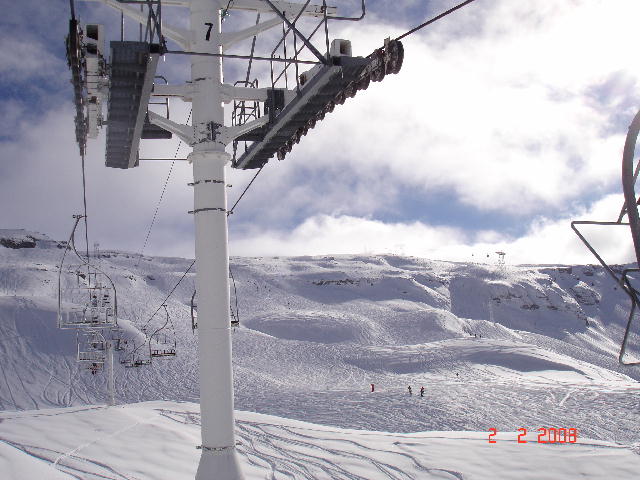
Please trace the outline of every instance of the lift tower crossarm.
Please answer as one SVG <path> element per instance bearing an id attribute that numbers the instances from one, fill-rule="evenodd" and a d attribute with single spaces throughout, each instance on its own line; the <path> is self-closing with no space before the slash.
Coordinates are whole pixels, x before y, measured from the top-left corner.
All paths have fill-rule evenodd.
<path id="1" fill-rule="evenodd" d="M 85 1 L 99 2 L 118 10 L 133 20 L 143 25 L 147 25 L 148 17 L 146 13 L 126 5 L 115 0 L 82 0 Z M 187 51 L 189 49 L 191 44 L 189 31 L 168 25 L 163 22 L 162 27 L 162 34 L 167 37 L 173 40 L 181 47 Z M 141 5 L 146 5 L 146 2 L 140 2 Z M 186 2 L 186 6 L 190 4 L 190 2 Z"/>
<path id="2" fill-rule="evenodd" d="M 251 27 L 242 30 L 231 32 L 222 33 L 222 45 L 225 49 L 240 41 L 253 37 L 276 26 L 280 25 L 283 21 L 278 17 L 259 23 Z"/>
<path id="3" fill-rule="evenodd" d="M 262 0 L 236 0 L 228 7 L 232 10 L 249 10 L 261 12 L 273 12 L 272 8 Z M 274 1 L 273 4 L 277 8 L 279 12 L 283 12 L 287 15 L 297 15 L 300 11 L 301 4 L 297 3 L 281 1 Z M 310 4 L 305 9 L 302 15 L 317 17 L 324 17 L 325 13 L 325 7 L 322 5 L 316 5 Z M 337 7 L 326 6 L 326 15 L 331 16 L 337 14 Z"/>
<path id="4" fill-rule="evenodd" d="M 269 120 L 269 115 L 264 116 L 259 118 L 240 125 L 235 126 L 231 127 L 227 127 L 223 137 L 225 140 L 232 141 L 245 134 L 250 132 L 255 129 L 263 126 L 267 124 Z"/>
<path id="5" fill-rule="evenodd" d="M 151 96 L 158 97 L 178 97 L 186 101 L 190 101 L 192 94 L 192 89 L 190 84 L 176 85 L 172 85 L 154 84 Z"/>
<path id="6" fill-rule="evenodd" d="M 188 125 L 181 125 L 163 116 L 151 111 L 148 111 L 149 122 L 177 135 L 184 142 L 189 145 L 193 145 L 194 139 L 193 128 Z"/>

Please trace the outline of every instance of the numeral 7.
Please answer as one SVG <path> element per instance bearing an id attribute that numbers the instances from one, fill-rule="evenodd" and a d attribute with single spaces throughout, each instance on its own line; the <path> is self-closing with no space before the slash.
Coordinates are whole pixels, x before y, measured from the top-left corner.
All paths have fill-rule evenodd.
<path id="1" fill-rule="evenodd" d="M 205 26 L 206 24 L 208 27 L 205 38 L 206 41 L 210 41 L 210 36 L 213 25 L 213 23 L 209 22 L 205 22 Z"/>

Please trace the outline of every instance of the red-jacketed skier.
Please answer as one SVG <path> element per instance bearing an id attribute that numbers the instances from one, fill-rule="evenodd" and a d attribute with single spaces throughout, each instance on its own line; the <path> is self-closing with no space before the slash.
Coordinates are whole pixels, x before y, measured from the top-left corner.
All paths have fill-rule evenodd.
<path id="1" fill-rule="evenodd" d="M 423 397 L 424 395 L 424 393 L 425 389 L 423 385 L 420 390 L 420 396 Z"/>

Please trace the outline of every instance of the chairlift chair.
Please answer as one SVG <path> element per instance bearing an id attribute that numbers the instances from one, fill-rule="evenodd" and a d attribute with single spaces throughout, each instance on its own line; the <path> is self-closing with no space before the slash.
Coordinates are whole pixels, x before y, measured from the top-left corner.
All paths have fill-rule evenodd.
<path id="1" fill-rule="evenodd" d="M 152 364 L 150 359 L 145 359 L 137 357 L 133 358 L 127 359 L 121 361 L 125 368 L 135 368 L 148 365 Z"/>
<path id="2" fill-rule="evenodd" d="M 231 269 L 229 269 L 229 275 L 232 281 L 230 283 L 230 323 L 231 327 L 238 327 L 240 323 L 239 319 L 237 291 L 236 284 Z M 192 332 L 195 332 L 198 327 L 197 306 L 196 295 L 197 291 L 194 290 L 190 303 L 191 322 Z"/>
<path id="3" fill-rule="evenodd" d="M 114 309 L 111 303 L 111 288 L 103 283 L 91 283 L 83 281 L 78 286 L 78 279 L 83 277 L 76 275 L 71 287 L 67 288 L 64 279 L 60 282 L 60 292 L 61 308 L 63 301 L 68 304 L 65 312 L 60 312 L 60 328 L 108 328 L 117 326 L 117 321 Z M 100 278 L 100 274 L 85 275 L 85 278 Z"/>
<path id="4" fill-rule="evenodd" d="M 118 336 L 114 336 L 113 340 L 114 348 L 115 351 L 123 351 L 124 349 L 124 347 L 122 343 L 122 338 Z"/>
<path id="5" fill-rule="evenodd" d="M 166 319 L 163 325 L 152 333 L 149 337 L 149 345 L 150 357 L 171 357 L 176 356 L 176 351 L 177 341 L 174 327 L 167 309 L 166 304 L 161 305 L 165 311 Z"/>
<path id="6" fill-rule="evenodd" d="M 140 367 L 151 364 L 151 358 L 143 358 L 142 353 L 146 350 L 142 349 L 144 343 L 137 346 L 134 341 L 132 341 L 133 349 L 124 356 L 119 362 L 127 368 L 135 368 Z"/>
<path id="7" fill-rule="evenodd" d="M 97 331 L 92 332 L 77 334 L 77 360 L 80 362 L 86 362 L 99 364 L 103 364 L 106 360 L 106 341 L 103 335 Z"/>
<path id="8" fill-rule="evenodd" d="M 176 350 L 175 346 L 170 346 L 167 348 L 159 348 L 151 349 L 151 356 L 154 357 L 172 357 L 176 356 Z"/>
<path id="9" fill-rule="evenodd" d="M 117 327 L 117 295 L 114 283 L 108 275 L 90 263 L 89 259 L 81 256 L 75 248 L 75 233 L 80 221 L 85 216 L 79 215 L 74 215 L 75 222 L 58 268 L 58 327 L 63 328 L 112 328 Z M 67 256 L 71 251 L 82 263 L 78 265 L 70 264 L 67 260 Z M 63 309 L 63 302 L 67 304 Z"/>
<path id="10" fill-rule="evenodd" d="M 60 328 L 108 328 L 117 326 L 115 285 L 107 275 L 100 271 L 77 253 L 73 244 L 74 240 L 70 239 L 59 267 L 58 284 L 58 315 Z M 67 252 L 71 247 L 83 264 L 78 265 L 66 264 Z M 79 219 L 76 218 L 76 224 L 72 233 L 72 239 Z M 63 302 L 67 304 L 63 310 Z"/>
<path id="11" fill-rule="evenodd" d="M 103 365 L 102 363 L 92 363 L 87 366 L 87 369 L 94 375 L 96 374 L 102 369 Z"/>
<path id="12" fill-rule="evenodd" d="M 197 311 L 197 304 L 195 299 L 196 293 L 195 289 L 192 295 L 190 303 L 191 323 L 192 332 L 194 333 L 198 326 Z"/>

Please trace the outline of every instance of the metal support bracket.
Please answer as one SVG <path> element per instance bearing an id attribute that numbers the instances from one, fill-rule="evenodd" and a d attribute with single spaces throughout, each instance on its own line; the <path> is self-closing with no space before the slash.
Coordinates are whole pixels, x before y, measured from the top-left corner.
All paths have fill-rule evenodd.
<path id="1" fill-rule="evenodd" d="M 187 102 L 192 100 L 193 90 L 190 84 L 176 85 L 172 85 L 154 84 L 151 94 L 151 96 L 156 97 L 178 97 L 182 99 Z"/>
<path id="2" fill-rule="evenodd" d="M 265 115 L 265 116 L 259 118 L 251 121 L 244 124 L 231 127 L 226 127 L 226 131 L 224 137 L 226 143 L 229 143 L 239 137 L 257 128 L 261 127 L 265 125 L 269 122 L 269 116 Z"/>
<path id="3" fill-rule="evenodd" d="M 86 1 L 97 1 L 120 11 L 125 15 L 142 25 L 146 25 L 148 19 L 145 13 L 124 4 L 116 0 L 83 0 Z M 191 34 L 188 30 L 186 30 L 168 25 L 163 22 L 162 25 L 162 34 L 173 40 L 185 50 L 189 49 L 191 42 L 190 40 Z"/>
<path id="4" fill-rule="evenodd" d="M 240 87 L 228 84 L 223 84 L 220 88 L 224 103 L 229 103 L 234 100 L 255 101 L 263 102 L 267 100 L 267 94 L 268 88 L 262 88 Z"/>
<path id="5" fill-rule="evenodd" d="M 148 111 L 149 120 L 152 124 L 160 126 L 162 128 L 175 134 L 188 145 L 193 145 L 194 141 L 193 128 L 188 125 L 182 125 L 172 121 L 152 111 Z"/>
<path id="6" fill-rule="evenodd" d="M 226 32 L 222 34 L 222 45 L 223 49 L 229 48 L 236 43 L 266 31 L 276 26 L 281 24 L 280 18 L 276 17 L 276 18 L 265 21 L 248 28 L 242 30 L 230 32 Z"/>

